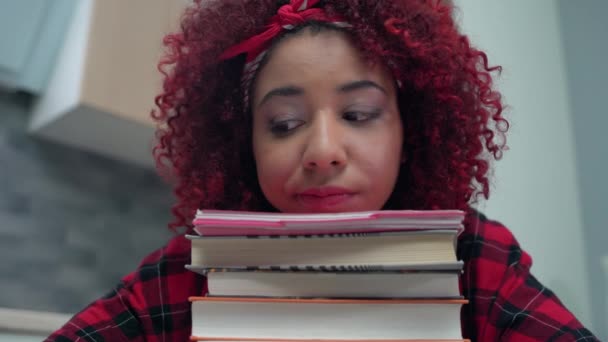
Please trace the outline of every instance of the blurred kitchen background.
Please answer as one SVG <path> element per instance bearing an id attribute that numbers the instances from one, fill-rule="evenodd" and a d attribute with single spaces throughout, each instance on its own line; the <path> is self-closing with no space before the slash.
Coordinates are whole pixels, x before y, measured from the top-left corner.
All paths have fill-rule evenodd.
<path id="1" fill-rule="evenodd" d="M 160 76 L 155 67 L 162 53 L 161 38 L 178 27 L 178 17 L 188 0 L 0 0 L 0 221 L 0 341 L 38 341 L 87 304 L 111 290 L 120 278 L 135 268 L 142 257 L 165 243 L 171 234 L 167 229 L 173 198 L 170 188 L 156 174 L 151 154 L 155 127 L 149 115 L 160 87 Z M 607 2 L 603 0 L 512 0 L 457 0 L 457 19 L 474 44 L 487 52 L 491 63 L 505 68 L 498 84 L 509 107 L 506 113 L 512 124 L 508 140 L 509 150 L 497 165 L 491 200 L 478 206 L 481 211 L 507 225 L 534 259 L 533 273 L 564 302 L 591 331 L 608 340 L 608 200 L 608 145 L 603 138 L 607 133 L 608 117 L 603 100 L 608 99 L 608 40 Z"/>

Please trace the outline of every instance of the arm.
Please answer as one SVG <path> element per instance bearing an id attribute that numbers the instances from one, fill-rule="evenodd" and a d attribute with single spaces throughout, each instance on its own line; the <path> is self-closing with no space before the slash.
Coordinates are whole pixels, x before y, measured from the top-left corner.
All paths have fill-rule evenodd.
<path id="1" fill-rule="evenodd" d="M 471 221 L 471 223 L 459 241 L 459 252 L 466 265 L 463 277 L 463 293 L 471 302 L 463 311 L 463 330 L 468 337 L 481 341 L 599 341 L 590 331 L 585 328 L 551 291 L 542 285 L 530 272 L 532 259 L 520 246 L 509 230 L 498 222 L 487 220 L 482 214 Z"/>
<path id="2" fill-rule="evenodd" d="M 97 300 L 70 319 L 65 325 L 48 337 L 45 341 L 98 341 L 102 340 L 109 341 L 125 341 L 129 340 L 138 341 L 144 341 L 145 339 L 140 317 L 129 304 L 131 295 L 130 290 L 122 283 L 107 295 Z"/>
<path id="3" fill-rule="evenodd" d="M 61 328 L 48 337 L 45 341 L 158 341 L 189 340 L 191 319 L 190 312 L 190 305 L 186 298 L 191 295 L 200 295 L 204 289 L 203 278 L 183 268 L 190 261 L 189 246 L 183 236 L 177 236 L 165 247 L 146 257 L 136 271 L 123 278 L 121 284 L 104 296 L 94 302 L 77 314 Z"/>
<path id="4" fill-rule="evenodd" d="M 549 289 L 544 286 L 530 273 L 531 259 L 527 254 L 523 254 L 516 262 L 508 267 L 505 273 L 503 282 L 496 292 L 496 298 L 490 309 L 488 321 L 492 328 L 496 330 L 502 341 L 599 341 L 590 331 L 586 329 Z"/>

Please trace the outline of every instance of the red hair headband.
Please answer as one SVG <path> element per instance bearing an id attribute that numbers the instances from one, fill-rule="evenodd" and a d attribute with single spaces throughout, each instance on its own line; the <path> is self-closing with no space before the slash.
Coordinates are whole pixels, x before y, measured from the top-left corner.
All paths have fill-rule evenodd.
<path id="1" fill-rule="evenodd" d="M 339 27 L 350 27 L 351 25 L 345 22 L 341 17 L 335 16 L 328 16 L 322 8 L 312 8 L 321 0 L 291 0 L 289 4 L 284 5 L 280 7 L 277 14 L 271 17 L 263 32 L 248 39 L 229 48 L 220 55 L 219 59 L 224 60 L 229 59 L 244 53 L 246 54 L 246 63 L 244 68 L 241 82 L 244 92 L 245 107 L 249 104 L 249 90 L 253 78 L 258 68 L 260 63 L 274 39 L 284 30 L 291 30 L 300 24 L 310 20 L 321 21 L 330 23 Z"/>

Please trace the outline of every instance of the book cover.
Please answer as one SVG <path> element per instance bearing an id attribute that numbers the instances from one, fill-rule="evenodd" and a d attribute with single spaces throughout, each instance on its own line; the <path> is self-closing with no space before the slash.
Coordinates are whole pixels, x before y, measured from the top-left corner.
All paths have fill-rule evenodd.
<path id="1" fill-rule="evenodd" d="M 192 336 L 213 340 L 224 339 L 247 340 L 255 339 L 264 340 L 404 340 L 462 340 L 460 324 L 460 308 L 467 300 L 374 300 L 306 299 L 275 299 L 220 297 L 191 297 L 193 318 Z"/>
<path id="2" fill-rule="evenodd" d="M 359 267 L 388 269 L 404 265 L 416 264 L 421 265 L 437 263 L 452 263 L 457 261 L 455 252 L 456 230 L 435 230 L 422 232 L 341 234 L 312 236 L 271 236 L 249 237 L 206 237 L 187 235 L 192 244 L 191 255 L 191 264 L 195 267 L 220 268 L 227 267 L 257 267 L 261 268 L 280 267 L 312 269 L 328 268 Z"/>

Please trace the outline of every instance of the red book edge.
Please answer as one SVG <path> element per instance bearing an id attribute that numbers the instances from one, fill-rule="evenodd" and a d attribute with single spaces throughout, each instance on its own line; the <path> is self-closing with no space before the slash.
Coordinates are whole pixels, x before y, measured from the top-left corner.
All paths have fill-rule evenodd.
<path id="1" fill-rule="evenodd" d="M 251 297 L 218 297 L 196 296 L 191 296 L 187 299 L 191 302 L 203 301 L 212 302 L 237 302 L 260 303 L 302 303 L 325 304 L 329 303 L 334 304 L 467 304 L 469 300 L 463 299 L 333 299 L 315 298 L 311 299 L 293 298 L 273 298 Z"/>
<path id="2" fill-rule="evenodd" d="M 358 339 L 354 340 L 348 339 L 289 339 L 255 338 L 219 337 L 190 336 L 190 341 L 240 341 L 263 342 L 472 342 L 468 339 L 449 339 L 433 340 L 423 339 L 425 340 L 417 339 Z"/>

